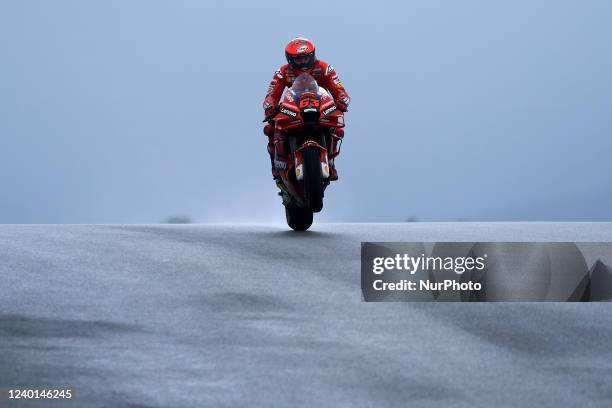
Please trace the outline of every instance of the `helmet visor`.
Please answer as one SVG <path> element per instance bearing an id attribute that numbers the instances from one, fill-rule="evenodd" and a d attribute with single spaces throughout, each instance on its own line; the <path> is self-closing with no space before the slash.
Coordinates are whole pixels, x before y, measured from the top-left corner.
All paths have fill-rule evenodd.
<path id="1" fill-rule="evenodd" d="M 287 60 L 291 67 L 298 70 L 306 70 L 311 68 L 314 63 L 314 52 L 310 52 L 312 53 L 293 55 L 287 53 Z"/>

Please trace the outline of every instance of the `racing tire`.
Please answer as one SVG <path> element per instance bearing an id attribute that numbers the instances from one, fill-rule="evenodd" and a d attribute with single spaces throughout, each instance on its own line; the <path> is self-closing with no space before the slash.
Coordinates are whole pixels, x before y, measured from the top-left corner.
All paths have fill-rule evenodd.
<path id="1" fill-rule="evenodd" d="M 294 204 L 288 204 L 285 208 L 287 224 L 295 231 L 304 231 L 308 229 L 312 224 L 313 220 L 313 213 L 310 208 L 304 207 L 300 207 Z"/>
<path id="2" fill-rule="evenodd" d="M 320 159 L 320 152 L 318 148 L 314 147 L 308 147 L 303 150 L 303 166 L 304 175 L 303 181 L 305 197 L 309 207 L 312 212 L 316 213 L 321 211 L 323 207 L 324 183 Z"/>

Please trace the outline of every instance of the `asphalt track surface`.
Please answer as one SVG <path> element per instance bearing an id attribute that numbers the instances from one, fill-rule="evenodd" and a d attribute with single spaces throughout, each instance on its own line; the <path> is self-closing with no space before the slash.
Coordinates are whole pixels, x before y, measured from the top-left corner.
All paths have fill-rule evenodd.
<path id="1" fill-rule="evenodd" d="M 309 233 L 292 233 L 283 226 L 205 225 L 171 226 L 0 226 L 0 388 L 4 389 L 0 405 L 18 406 L 121 407 L 531 407 L 612 407 L 612 305 L 608 303 L 490 303 L 486 304 L 432 303 L 367 303 L 361 302 L 359 256 L 362 241 L 612 241 L 612 223 L 410 223 L 406 224 L 316 224 Z M 76 397 L 70 402 L 18 403 L 5 399 L 8 387 L 72 387 Z"/>

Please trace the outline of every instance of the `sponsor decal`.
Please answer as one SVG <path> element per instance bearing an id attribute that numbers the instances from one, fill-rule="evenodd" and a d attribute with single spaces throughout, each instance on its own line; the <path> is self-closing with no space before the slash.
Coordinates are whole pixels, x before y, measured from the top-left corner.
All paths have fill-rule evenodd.
<path id="1" fill-rule="evenodd" d="M 283 75 L 280 69 L 278 71 L 277 69 L 275 73 L 276 77 L 278 77 L 280 79 L 284 78 L 283 77 Z"/>
<path id="2" fill-rule="evenodd" d="M 333 112 L 337 110 L 337 107 L 334 105 L 332 105 L 332 106 L 323 110 L 323 113 L 326 115 L 328 115 Z"/>
<path id="3" fill-rule="evenodd" d="M 281 160 L 275 159 L 274 162 L 276 169 L 283 171 L 287 169 L 288 165 L 287 166 L 287 162 Z"/>
<path id="4" fill-rule="evenodd" d="M 308 45 L 303 45 L 299 47 L 296 51 L 298 53 L 302 53 L 307 51 L 308 49 Z"/>
<path id="5" fill-rule="evenodd" d="M 296 112 L 284 107 L 281 107 L 280 112 L 292 117 L 297 117 L 297 112 Z"/>
<path id="6" fill-rule="evenodd" d="M 322 162 L 321 165 L 321 167 L 324 179 L 329 177 L 329 168 L 328 164 Z"/>
<path id="7" fill-rule="evenodd" d="M 333 67 L 334 66 L 328 65 L 326 69 L 326 73 L 324 74 L 328 75 L 332 73 L 334 69 Z"/>
<path id="8" fill-rule="evenodd" d="M 292 125 L 297 124 L 302 122 L 302 120 L 298 119 L 296 120 L 290 121 L 291 126 Z"/>

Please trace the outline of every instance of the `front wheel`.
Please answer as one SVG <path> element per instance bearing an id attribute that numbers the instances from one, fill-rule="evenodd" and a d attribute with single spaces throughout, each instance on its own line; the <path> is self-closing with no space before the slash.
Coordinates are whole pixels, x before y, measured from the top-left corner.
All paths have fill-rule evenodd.
<path id="1" fill-rule="evenodd" d="M 285 207 L 287 224 L 295 231 L 304 231 L 308 229 L 312 224 L 313 220 L 313 212 L 308 208 L 300 207 L 294 204 L 290 204 Z"/>
<path id="2" fill-rule="evenodd" d="M 319 212 L 322 210 L 323 206 L 324 185 L 320 159 L 320 152 L 318 148 L 314 147 L 309 147 L 304 149 L 302 153 L 303 155 L 304 177 L 303 181 L 304 187 L 304 191 L 308 205 L 313 212 Z"/>

